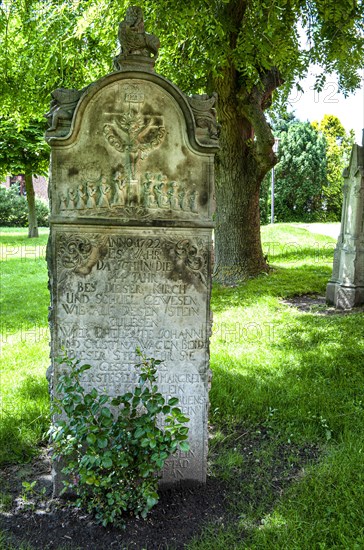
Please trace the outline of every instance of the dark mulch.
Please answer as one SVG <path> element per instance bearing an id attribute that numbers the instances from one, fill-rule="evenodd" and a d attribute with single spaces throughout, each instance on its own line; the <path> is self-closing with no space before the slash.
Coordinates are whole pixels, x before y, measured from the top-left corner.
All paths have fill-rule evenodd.
<path id="1" fill-rule="evenodd" d="M 96 524 L 92 517 L 66 504 L 61 500 L 52 500 L 52 486 L 49 458 L 45 449 L 39 457 L 29 464 L 6 466 L 0 472 L 1 491 L 10 495 L 8 510 L 0 512 L 0 529 L 16 549 L 24 542 L 37 550 L 89 550 L 136 549 L 140 550 L 169 549 L 183 549 L 194 538 L 199 536 L 208 524 L 217 530 L 232 522 L 237 524 L 237 514 L 241 516 L 244 510 L 262 508 L 267 513 L 289 485 L 301 477 L 307 464 L 318 459 L 319 449 L 314 446 L 301 446 L 277 441 L 267 458 L 266 453 L 275 439 L 268 426 L 263 426 L 252 431 L 237 427 L 210 451 L 210 460 L 215 463 L 213 476 L 208 477 L 206 486 L 191 488 L 175 488 L 162 493 L 159 503 L 145 520 L 127 517 L 125 530 L 114 528 L 105 528 Z M 218 457 L 225 449 L 243 455 L 243 464 L 228 473 L 223 465 L 219 465 Z M 33 494 L 24 495 L 23 481 L 30 483 L 36 481 Z M 247 536 L 242 527 L 240 536 L 243 540 Z"/>
<path id="2" fill-rule="evenodd" d="M 50 470 L 50 460 L 44 452 L 40 457 L 28 465 L 5 467 L 0 475 L 1 486 L 13 495 L 13 504 L 11 510 L 0 514 L 0 529 L 7 534 L 16 548 L 23 540 L 40 550 L 67 548 L 72 549 L 79 548 L 83 550 L 129 549 L 181 549 L 193 537 L 199 534 L 204 524 L 211 521 L 218 523 L 227 518 L 227 508 L 225 504 L 226 487 L 215 479 L 209 479 L 204 487 L 178 488 L 162 492 L 159 503 L 145 520 L 132 517 L 127 519 L 126 529 L 106 528 L 96 524 L 92 517 L 72 507 L 68 506 L 60 499 L 51 499 L 52 485 Z M 35 494 L 29 494 L 25 500 L 20 495 L 25 492 L 22 483 L 23 479 L 29 483 L 36 480 Z"/>

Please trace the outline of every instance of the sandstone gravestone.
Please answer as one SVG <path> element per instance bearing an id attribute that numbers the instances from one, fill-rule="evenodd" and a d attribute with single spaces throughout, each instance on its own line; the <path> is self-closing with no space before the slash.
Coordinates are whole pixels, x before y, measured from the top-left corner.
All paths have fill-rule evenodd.
<path id="1" fill-rule="evenodd" d="M 362 146 L 353 145 L 349 167 L 345 169 L 343 174 L 344 182 L 343 190 L 344 194 L 340 233 L 334 254 L 333 271 L 331 279 L 327 286 L 326 296 L 327 302 L 341 309 L 349 309 L 364 303 L 364 129 Z"/>
<path id="2" fill-rule="evenodd" d="M 209 362 L 212 215 L 213 211 L 213 161 L 217 146 L 214 96 L 195 96 L 188 98 L 172 83 L 153 72 L 159 43 L 157 38 L 144 32 L 141 10 L 132 7 L 118 29 L 122 52 L 114 59 L 116 71 L 80 91 L 57 89 L 53 95 L 46 138 L 51 147 L 50 191 L 51 213 L 48 258 L 51 295 L 50 319 L 52 364 L 50 371 L 51 391 L 55 392 L 59 367 L 55 361 L 64 347 L 69 356 L 91 364 L 93 368 L 85 373 L 82 384 L 116 395 L 129 390 L 137 380 L 133 366 L 140 361 L 134 352 L 138 346 L 149 356 L 163 360 L 159 374 L 160 389 L 165 396 L 178 396 L 183 411 L 190 417 L 189 428 L 190 452 L 178 454 L 169 459 L 163 472 L 162 483 L 189 482 L 205 482 L 206 474 L 208 394 L 210 377 Z"/>

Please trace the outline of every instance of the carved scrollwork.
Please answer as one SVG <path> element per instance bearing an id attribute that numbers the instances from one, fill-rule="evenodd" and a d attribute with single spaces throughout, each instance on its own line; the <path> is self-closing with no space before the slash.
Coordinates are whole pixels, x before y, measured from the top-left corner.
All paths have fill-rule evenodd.
<path id="1" fill-rule="evenodd" d="M 206 276 L 204 272 L 206 271 L 206 259 L 203 254 L 199 251 L 198 245 L 193 243 L 188 239 L 182 239 L 176 243 L 174 250 L 177 257 L 181 260 L 188 271 L 199 278 L 204 285 L 206 285 Z"/>
<path id="2" fill-rule="evenodd" d="M 61 264 L 68 269 L 72 269 L 76 267 L 82 263 L 88 258 L 91 253 L 93 246 L 92 242 L 89 240 L 79 236 L 72 236 L 70 237 L 62 235 L 60 238 L 59 249 L 59 256 L 61 260 Z"/>
<path id="3" fill-rule="evenodd" d="M 66 269 L 71 270 L 75 273 L 81 275 L 88 275 L 99 260 L 104 257 L 107 251 L 105 239 L 95 236 L 86 237 L 82 235 L 60 235 L 58 245 L 58 256 L 62 267 Z"/>

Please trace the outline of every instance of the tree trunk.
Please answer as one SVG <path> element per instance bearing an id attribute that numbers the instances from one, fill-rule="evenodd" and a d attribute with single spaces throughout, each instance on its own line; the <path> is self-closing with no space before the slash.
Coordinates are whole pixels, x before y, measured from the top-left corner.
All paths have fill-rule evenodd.
<path id="1" fill-rule="evenodd" d="M 32 174 L 26 173 L 25 176 L 25 183 L 26 195 L 28 206 L 28 237 L 30 238 L 39 237 L 38 229 L 36 212 L 35 201 L 35 196 L 32 178 Z"/>
<path id="2" fill-rule="evenodd" d="M 214 276 L 215 280 L 223 284 L 235 284 L 243 280 L 268 271 L 268 266 L 263 256 L 260 233 L 259 190 L 259 174 L 248 173 L 247 167 L 242 159 L 226 159 L 231 162 L 224 163 L 226 171 L 219 180 L 216 190 L 216 199 L 217 205 L 215 231 L 215 259 Z M 233 173 L 239 168 L 239 178 Z"/>
<path id="3" fill-rule="evenodd" d="M 218 117 L 221 125 L 220 142 L 220 150 L 217 156 L 216 169 L 216 203 L 215 256 L 214 279 L 223 284 L 236 284 L 243 280 L 269 270 L 262 251 L 260 232 L 259 194 L 261 183 L 265 174 L 274 163 L 274 156 L 272 152 L 272 134 L 264 136 L 265 143 L 258 142 L 258 136 L 254 140 L 254 130 L 262 121 L 263 112 L 259 104 L 259 119 L 256 124 L 254 118 L 258 103 L 254 97 L 244 98 L 246 104 L 243 109 L 237 86 L 237 79 L 233 69 L 227 69 L 223 78 L 217 79 L 214 83 L 218 93 Z M 253 104 L 252 117 L 249 108 Z"/>

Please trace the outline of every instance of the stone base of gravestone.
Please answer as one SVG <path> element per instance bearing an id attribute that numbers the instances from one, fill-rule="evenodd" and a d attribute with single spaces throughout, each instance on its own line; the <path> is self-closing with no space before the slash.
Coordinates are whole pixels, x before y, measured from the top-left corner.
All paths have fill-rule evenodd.
<path id="1" fill-rule="evenodd" d="M 335 306 L 336 308 L 344 310 L 348 310 L 353 308 L 364 303 L 364 287 L 347 287 L 343 286 L 338 283 L 328 283 L 326 291 L 326 297 L 327 303 Z"/>

